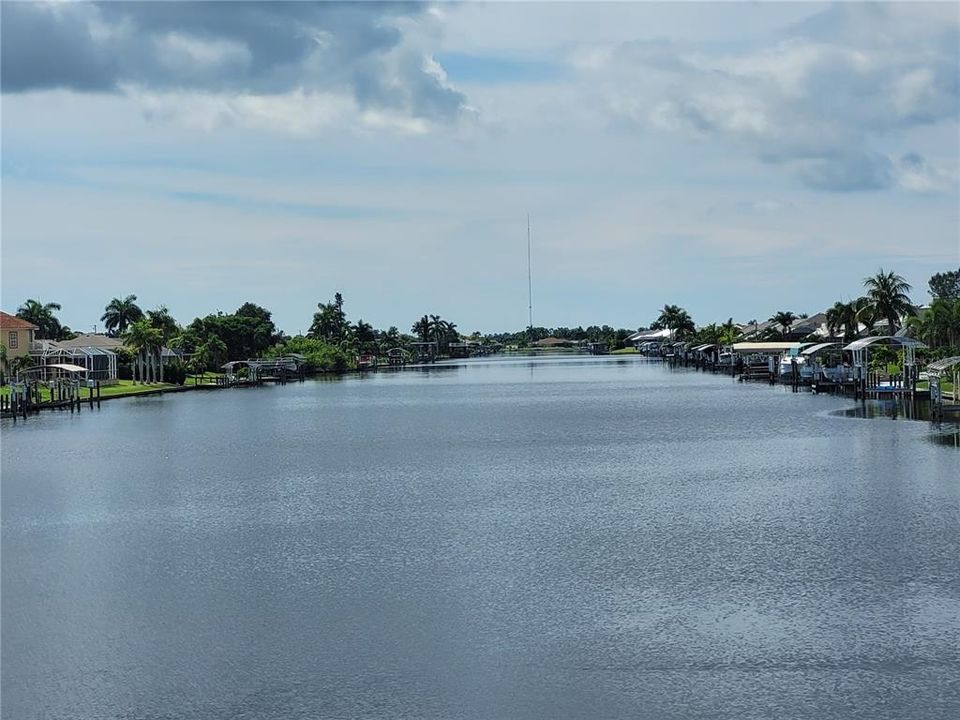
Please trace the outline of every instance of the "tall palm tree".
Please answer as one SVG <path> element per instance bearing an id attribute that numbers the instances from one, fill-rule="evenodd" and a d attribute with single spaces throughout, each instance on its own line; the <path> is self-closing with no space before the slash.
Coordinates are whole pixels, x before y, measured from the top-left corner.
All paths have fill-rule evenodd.
<path id="1" fill-rule="evenodd" d="M 780 325 L 783 329 L 783 334 L 784 338 L 788 334 L 790 326 L 797 320 L 797 316 L 792 311 L 779 311 L 768 320 L 771 322 Z"/>
<path id="2" fill-rule="evenodd" d="M 52 302 L 44 304 L 34 299 L 28 299 L 18 308 L 17 316 L 37 326 L 36 338 L 41 339 L 61 339 L 63 328 L 59 321 L 53 313 L 62 309 L 60 304 Z"/>
<path id="3" fill-rule="evenodd" d="M 431 333 L 431 323 L 430 319 L 427 315 L 423 315 L 411 328 L 411 331 L 423 342 L 427 341 Z"/>
<path id="4" fill-rule="evenodd" d="M 122 336 L 131 324 L 142 319 L 144 314 L 140 307 L 136 304 L 137 296 L 131 294 L 122 299 L 116 297 L 110 301 L 105 308 L 105 312 L 101 317 L 109 334 L 113 336 Z"/>
<path id="5" fill-rule="evenodd" d="M 721 326 L 720 342 L 725 345 L 731 345 L 735 343 L 738 338 L 742 335 L 741 331 L 733 321 L 731 316 L 728 321 Z"/>
<path id="6" fill-rule="evenodd" d="M 907 325 L 911 331 L 911 335 L 925 342 L 932 348 L 943 346 L 955 346 L 960 340 L 960 299 L 952 299 L 938 298 L 927 308 L 917 315 L 907 318 Z"/>
<path id="7" fill-rule="evenodd" d="M 903 277 L 892 272 L 886 272 L 881 268 L 875 276 L 866 278 L 863 283 L 867 291 L 866 296 L 870 304 L 874 318 L 887 320 L 890 335 L 900 328 L 901 317 L 912 316 L 916 311 L 908 294 L 912 287 Z"/>
<path id="8" fill-rule="evenodd" d="M 140 319 L 131 324 L 124 335 L 124 342 L 135 354 L 135 369 L 140 371 L 135 373 L 134 380 L 139 379 L 140 383 L 156 381 L 156 364 L 160 364 L 160 378 L 162 383 L 162 363 L 155 362 L 160 360 L 159 355 L 163 339 L 161 330 L 151 326 L 148 320 Z"/>
<path id="9" fill-rule="evenodd" d="M 356 344 L 357 348 L 360 352 L 367 352 L 371 346 L 375 344 L 376 338 L 376 334 L 373 327 L 368 323 L 364 322 L 361 317 L 351 328 L 353 339 Z"/>
<path id="10" fill-rule="evenodd" d="M 671 338 L 680 338 L 695 331 L 695 326 L 692 319 L 687 311 L 676 305 L 665 305 L 655 323 L 661 327 L 669 329 L 671 333 Z"/>

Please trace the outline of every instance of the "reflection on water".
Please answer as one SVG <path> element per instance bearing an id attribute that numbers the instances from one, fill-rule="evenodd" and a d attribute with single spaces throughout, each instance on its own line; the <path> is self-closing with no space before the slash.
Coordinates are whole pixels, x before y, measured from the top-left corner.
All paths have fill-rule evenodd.
<path id="1" fill-rule="evenodd" d="M 837 411 L 833 414 L 841 416 L 856 418 L 882 418 L 916 420 L 931 420 L 930 402 L 926 399 L 890 398 L 888 399 L 872 399 L 860 402 L 853 407 Z"/>
<path id="2" fill-rule="evenodd" d="M 960 425 L 956 424 L 945 424 L 938 427 L 938 431 L 928 436 L 928 440 L 936 444 L 960 449 Z"/>
<path id="3" fill-rule="evenodd" d="M 111 401 L 97 412 L 40 414 L 2 428 L 0 716 L 25 720 L 107 718 L 310 720 L 317 718 L 457 720 L 691 719 L 912 720 L 960 717 L 960 499 L 958 431 L 928 423 L 846 420 L 851 399 L 798 393 L 691 371 L 667 371 L 656 362 L 582 357 L 490 360 L 278 386 Z M 853 416 L 907 417 L 907 408 L 873 401 L 855 408 Z"/>

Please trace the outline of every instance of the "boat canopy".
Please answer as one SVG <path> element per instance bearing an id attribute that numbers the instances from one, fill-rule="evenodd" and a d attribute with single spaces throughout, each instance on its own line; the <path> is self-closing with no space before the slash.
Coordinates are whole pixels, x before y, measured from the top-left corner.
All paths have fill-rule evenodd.
<path id="1" fill-rule="evenodd" d="M 78 365 L 67 363 L 52 363 L 48 364 L 38 365 L 27 368 L 20 371 L 21 373 L 36 372 L 48 369 L 56 369 L 71 373 L 87 373 L 87 368 Z"/>
<path id="2" fill-rule="evenodd" d="M 800 354 L 806 356 L 810 356 L 815 355 L 828 348 L 838 346 L 839 342 L 827 342 L 823 343 L 819 343 L 803 349 Z"/>
<path id="3" fill-rule="evenodd" d="M 951 368 L 960 365 L 960 355 L 947 358 L 929 363 L 926 368 L 927 372 L 932 372 L 938 375 L 942 374 Z"/>
<path id="4" fill-rule="evenodd" d="M 845 350 L 854 351 L 858 351 L 878 343 L 890 345 L 898 345 L 907 348 L 926 348 L 927 346 L 919 340 L 903 336 L 873 336 L 856 340 L 843 348 Z"/>
<path id="5" fill-rule="evenodd" d="M 795 349 L 801 348 L 802 344 L 798 342 L 741 342 L 733 344 L 732 348 L 734 352 L 741 353 L 780 353 Z"/>

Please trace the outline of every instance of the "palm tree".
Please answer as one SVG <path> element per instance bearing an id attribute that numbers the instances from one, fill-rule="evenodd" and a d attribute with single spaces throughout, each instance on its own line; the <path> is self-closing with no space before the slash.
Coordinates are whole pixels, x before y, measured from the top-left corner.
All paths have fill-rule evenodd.
<path id="1" fill-rule="evenodd" d="M 889 333 L 893 334 L 899 329 L 901 317 L 913 315 L 916 311 L 907 293 L 912 289 L 905 279 L 891 271 L 886 273 L 881 267 L 879 272 L 874 276 L 866 278 L 863 283 L 867 291 L 866 296 L 869 302 L 874 319 L 885 319 L 888 323 Z"/>
<path id="2" fill-rule="evenodd" d="M 372 326 L 361 319 L 351 327 L 354 342 L 356 343 L 357 349 L 361 352 L 365 352 L 369 350 L 370 346 L 374 344 L 376 340 L 376 334 Z"/>
<path id="3" fill-rule="evenodd" d="M 63 334 L 63 327 L 53 313 L 62 309 L 60 304 L 51 302 L 44 304 L 34 299 L 28 299 L 18 308 L 17 317 L 36 325 L 38 329 L 36 335 L 37 339 L 50 339 L 55 340 L 60 339 Z"/>
<path id="4" fill-rule="evenodd" d="M 431 324 L 430 319 L 427 315 L 423 315 L 411 328 L 411 331 L 423 342 L 427 341 L 431 333 Z"/>
<path id="5" fill-rule="evenodd" d="M 14 358 L 10 363 L 10 368 L 15 377 L 19 377 L 20 372 L 25 369 L 35 365 L 34 359 L 29 355 L 22 355 Z"/>
<path id="6" fill-rule="evenodd" d="M 671 338 L 675 337 L 679 338 L 692 332 L 695 331 L 695 326 L 689 314 L 681 307 L 674 305 L 665 305 L 655 323 L 661 327 L 668 328 L 671 332 Z"/>
<path id="7" fill-rule="evenodd" d="M 143 318 L 145 314 L 136 303 L 136 295 L 131 294 L 122 299 L 118 298 L 112 299 L 105 308 L 105 313 L 101 316 L 109 335 L 114 336 L 122 336 L 131 324 Z"/>
<path id="8" fill-rule="evenodd" d="M 836 301 L 834 306 L 826 311 L 826 322 L 828 330 L 832 336 L 836 336 L 842 327 L 843 330 L 843 339 L 845 343 L 856 337 L 858 330 L 858 306 L 856 301 L 852 302 Z"/>
<path id="9" fill-rule="evenodd" d="M 921 313 L 908 318 L 907 325 L 911 331 L 911 335 L 927 343 L 932 349 L 941 346 L 955 346 L 960 340 L 960 300 L 939 298 L 934 300 L 932 304 Z"/>
<path id="10" fill-rule="evenodd" d="M 134 373 L 134 381 L 146 382 L 156 382 L 155 359 L 159 360 L 158 356 L 162 345 L 163 338 L 160 330 L 151 326 L 148 320 L 140 319 L 131 324 L 124 335 L 124 342 L 135 354 L 135 362 L 134 369 L 139 371 Z M 162 383 L 162 362 L 160 369 L 160 378 Z"/>
<path id="11" fill-rule="evenodd" d="M 769 319 L 769 322 L 775 323 L 783 328 L 783 336 L 786 337 L 790 327 L 797 318 L 797 317 L 792 311 L 779 311 Z"/>
<path id="12" fill-rule="evenodd" d="M 156 310 L 148 310 L 145 315 L 151 326 L 160 330 L 165 344 L 178 334 L 179 328 L 176 322 L 165 305 L 161 305 Z"/>
<path id="13" fill-rule="evenodd" d="M 724 345 L 731 345 L 735 343 L 738 338 L 742 335 L 741 331 L 733 321 L 731 316 L 728 321 L 721 326 L 720 342 Z"/>

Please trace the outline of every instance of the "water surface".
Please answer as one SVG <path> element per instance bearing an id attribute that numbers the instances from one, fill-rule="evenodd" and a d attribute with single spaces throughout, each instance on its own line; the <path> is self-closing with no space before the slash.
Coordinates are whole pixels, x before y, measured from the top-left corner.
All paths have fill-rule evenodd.
<path id="1" fill-rule="evenodd" d="M 960 716 L 960 457 L 950 442 L 930 442 L 953 431 L 918 421 L 845 417 L 851 400 L 792 392 L 627 358 L 569 358 L 482 362 L 321 382 L 110 401 L 94 412 L 44 414 L 2 429 L 2 709 L 4 718 L 811 718 L 944 718 Z"/>

